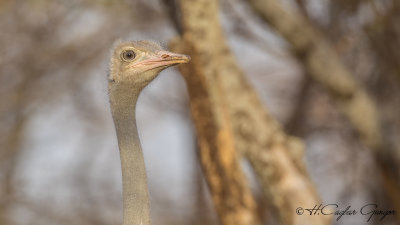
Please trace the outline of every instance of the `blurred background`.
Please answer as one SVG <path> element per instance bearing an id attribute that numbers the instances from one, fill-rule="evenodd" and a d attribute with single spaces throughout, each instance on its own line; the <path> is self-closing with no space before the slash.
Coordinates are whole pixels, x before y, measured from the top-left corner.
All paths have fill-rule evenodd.
<path id="1" fill-rule="evenodd" d="M 119 38 L 136 40 L 147 39 L 158 41 L 164 46 L 179 33 L 169 14 L 171 1 L 151 0 L 73 0 L 69 1 L 49 0 L 0 0 L 0 134 L 0 225 L 93 224 L 122 224 L 121 174 L 118 148 L 108 102 L 106 78 L 111 45 Z M 285 40 L 253 11 L 246 1 L 234 0 L 220 0 L 220 16 L 226 38 L 240 65 L 265 105 L 288 132 L 303 139 L 306 145 L 305 160 L 310 175 L 323 201 L 358 207 L 371 202 L 390 209 L 384 190 L 377 181 L 376 166 L 372 155 L 360 141 L 346 117 L 337 110 L 330 95 L 317 83 L 309 79 Z M 189 109 L 189 100 L 184 80 L 176 68 L 169 68 L 141 94 L 137 108 L 137 120 L 148 173 L 153 224 L 219 224 L 196 156 L 196 139 Z M 385 143 L 398 151 L 393 153 L 394 158 L 399 157 L 400 141 L 400 8 L 398 0 L 278 0 L 286 7 L 303 13 L 314 26 L 324 33 L 343 61 L 377 104 Z M 333 224 L 363 224 L 365 220 L 355 217 L 347 217 Z M 382 221 L 372 220 L 369 224 L 396 224 L 393 216 Z M 252 177 L 250 170 L 246 173 Z"/>

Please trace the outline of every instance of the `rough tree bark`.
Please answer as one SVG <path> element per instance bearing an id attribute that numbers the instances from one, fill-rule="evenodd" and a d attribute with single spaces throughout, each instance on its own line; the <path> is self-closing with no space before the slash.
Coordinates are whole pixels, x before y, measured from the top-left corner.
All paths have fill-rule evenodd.
<path id="1" fill-rule="evenodd" d="M 389 196 L 396 210 L 400 211 L 400 168 L 391 156 L 391 152 L 386 147 L 382 141 L 380 126 L 377 110 L 375 104 L 366 91 L 353 77 L 351 72 L 346 68 L 337 55 L 335 51 L 321 33 L 301 14 L 293 11 L 289 12 L 277 0 L 249 0 L 255 11 L 273 27 L 290 43 L 293 50 L 300 61 L 302 61 L 308 74 L 315 80 L 322 84 L 330 93 L 334 98 L 339 109 L 348 117 L 354 128 L 358 131 L 364 144 L 371 149 L 384 180 L 384 185 Z"/>
<path id="2" fill-rule="evenodd" d="M 199 156 L 203 172 L 210 190 L 213 201 L 221 223 L 225 225 L 234 225 L 261 224 L 257 211 L 256 204 L 247 181 L 241 169 L 239 159 L 234 147 L 231 123 L 219 89 L 216 85 L 215 76 L 215 64 L 208 64 L 211 66 L 203 66 L 203 64 L 207 64 L 212 61 L 212 57 L 203 57 L 204 52 L 197 54 L 195 48 L 190 51 L 192 58 L 192 62 L 199 62 L 190 67 L 181 67 L 185 79 L 189 87 L 190 105 L 193 119 L 195 123 L 199 148 Z M 203 7 L 199 7 L 203 1 L 182 1 L 182 11 L 184 18 L 184 29 L 191 29 L 192 26 L 196 27 L 199 16 L 202 17 Z M 188 39 L 196 40 L 198 37 L 194 33 L 189 34 Z M 218 105 L 222 107 L 211 107 Z"/>
<path id="3" fill-rule="evenodd" d="M 247 157 L 260 181 L 265 195 L 271 202 L 277 214 L 281 224 L 310 225 L 319 225 L 328 224 L 328 217 L 296 215 L 296 207 L 312 207 L 320 202 L 302 163 L 303 144 L 298 139 L 285 135 L 280 126 L 268 113 L 252 88 L 248 83 L 236 62 L 225 41 L 218 17 L 218 2 L 213 0 L 181 1 L 181 6 L 183 33 L 182 40 L 176 40 L 171 44 L 174 51 L 184 52 L 192 57 L 191 63 L 180 68 L 188 86 L 192 113 L 197 130 L 203 166 L 213 197 L 217 210 L 222 221 L 227 222 L 224 218 L 224 212 L 235 213 L 230 209 L 225 209 L 228 201 L 220 202 L 221 197 L 218 191 L 222 186 L 214 184 L 217 180 L 208 161 L 220 157 L 226 158 L 222 150 L 209 148 L 216 141 L 221 146 L 229 146 L 229 155 L 236 148 L 243 156 Z M 254 202 L 246 200 L 246 207 L 239 207 L 249 216 L 254 214 Z M 231 192 L 232 184 L 225 184 L 228 189 L 223 191 Z M 245 196 L 251 194 L 241 193 Z M 238 217 L 232 214 L 232 218 Z"/>

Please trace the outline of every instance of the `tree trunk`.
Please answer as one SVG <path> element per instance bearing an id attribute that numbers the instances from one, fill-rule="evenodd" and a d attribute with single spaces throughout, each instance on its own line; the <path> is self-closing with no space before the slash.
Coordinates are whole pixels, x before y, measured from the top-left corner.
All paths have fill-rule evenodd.
<path id="1" fill-rule="evenodd" d="M 183 39 L 172 44 L 175 51 L 182 51 L 192 56 L 191 63 L 180 67 L 182 73 L 188 86 L 192 113 L 198 134 L 203 166 L 213 197 L 215 205 L 223 223 L 228 225 L 229 220 L 224 218 L 227 211 L 234 216 L 230 218 L 235 218 L 233 210 L 226 207 L 228 202 L 221 204 L 218 190 L 220 186 L 213 184 L 217 179 L 210 168 L 212 164 L 204 160 L 211 156 L 218 159 L 221 153 L 210 151 L 210 144 L 221 142 L 216 146 L 228 146 L 229 154 L 234 155 L 233 151 L 234 147 L 242 154 L 248 158 L 256 173 L 262 185 L 264 194 L 270 199 L 275 209 L 281 224 L 312 225 L 310 224 L 320 225 L 327 224 L 329 217 L 296 215 L 296 208 L 301 207 L 312 207 L 320 202 L 302 163 L 302 155 L 303 147 L 301 142 L 295 138 L 287 136 L 281 129 L 279 124 L 268 114 L 252 88 L 245 79 L 225 41 L 218 18 L 218 2 L 211 0 L 200 0 L 196 1 L 181 1 L 183 32 Z M 248 202 L 245 207 L 238 205 L 247 215 L 256 218 L 253 204 L 254 200 L 249 201 L 251 195 L 243 192 L 243 198 L 247 201 L 235 201 L 239 202 Z M 225 184 L 231 188 L 232 184 Z M 215 154 L 210 156 L 209 152 Z M 232 185 L 237 185 L 236 181 Z"/>

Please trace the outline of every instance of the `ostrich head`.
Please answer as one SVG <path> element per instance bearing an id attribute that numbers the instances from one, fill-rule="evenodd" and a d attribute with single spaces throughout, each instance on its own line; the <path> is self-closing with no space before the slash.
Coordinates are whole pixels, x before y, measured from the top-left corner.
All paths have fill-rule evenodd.
<path id="1" fill-rule="evenodd" d="M 109 81 L 117 83 L 121 82 L 125 82 L 129 83 L 137 88 L 141 89 L 147 85 L 151 81 L 164 69 L 171 66 L 182 63 L 187 63 L 190 59 L 190 57 L 186 55 L 174 53 L 164 50 L 159 44 L 148 41 L 137 41 L 133 42 L 126 42 L 118 44 L 116 46 L 113 53 L 110 68 Z"/>

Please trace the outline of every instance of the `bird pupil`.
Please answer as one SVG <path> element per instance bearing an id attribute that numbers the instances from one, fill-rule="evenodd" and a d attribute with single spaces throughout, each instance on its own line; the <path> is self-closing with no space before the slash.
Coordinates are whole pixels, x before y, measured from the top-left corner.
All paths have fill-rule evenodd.
<path id="1" fill-rule="evenodd" d="M 128 50 L 124 52 L 123 51 L 122 58 L 126 60 L 131 60 L 135 58 L 135 54 L 134 51 L 130 50 Z"/>

